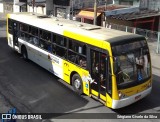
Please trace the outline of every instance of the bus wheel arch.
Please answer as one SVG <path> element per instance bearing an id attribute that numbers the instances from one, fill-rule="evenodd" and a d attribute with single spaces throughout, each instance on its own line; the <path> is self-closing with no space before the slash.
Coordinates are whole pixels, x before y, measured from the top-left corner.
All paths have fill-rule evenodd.
<path id="1" fill-rule="evenodd" d="M 28 59 L 28 55 L 26 47 L 23 45 L 21 47 L 21 52 L 23 59 L 27 61 Z"/>
<path id="2" fill-rule="evenodd" d="M 71 75 L 70 79 L 72 87 L 73 87 L 74 91 L 80 95 L 83 94 L 83 85 L 82 80 L 80 76 L 77 72 L 72 72 Z"/>

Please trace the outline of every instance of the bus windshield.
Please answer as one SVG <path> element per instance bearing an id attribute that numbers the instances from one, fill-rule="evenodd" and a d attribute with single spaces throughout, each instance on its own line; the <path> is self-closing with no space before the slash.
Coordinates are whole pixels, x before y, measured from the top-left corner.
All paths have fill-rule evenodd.
<path id="1" fill-rule="evenodd" d="M 137 82 L 141 83 L 151 76 L 151 65 L 150 60 L 149 49 L 148 49 L 146 41 L 142 40 L 143 41 L 138 41 L 130 43 L 119 45 L 113 46 L 112 48 L 115 64 L 115 70 L 114 72 L 116 76 L 117 84 L 119 86 L 124 85 L 127 87 L 128 85 L 126 84 L 129 84 Z"/>

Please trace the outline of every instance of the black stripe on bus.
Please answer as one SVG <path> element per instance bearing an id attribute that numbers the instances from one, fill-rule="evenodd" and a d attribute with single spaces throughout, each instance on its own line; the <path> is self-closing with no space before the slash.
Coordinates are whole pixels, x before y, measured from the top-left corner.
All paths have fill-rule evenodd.
<path id="1" fill-rule="evenodd" d="M 138 41 L 142 40 L 146 40 L 145 37 L 135 34 L 130 34 L 132 35 L 128 35 L 124 36 L 125 35 L 117 37 L 107 40 L 109 41 L 107 42 L 110 42 L 112 46 L 119 45 L 120 43 L 120 45 L 124 44 Z"/>

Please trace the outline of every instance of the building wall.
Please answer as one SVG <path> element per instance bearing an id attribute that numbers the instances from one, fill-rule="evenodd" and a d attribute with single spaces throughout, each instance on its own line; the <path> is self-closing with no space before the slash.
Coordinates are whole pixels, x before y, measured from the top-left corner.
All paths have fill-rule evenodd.
<path id="1" fill-rule="evenodd" d="M 140 0 L 140 8 L 146 8 L 152 10 L 157 10 L 155 11 L 160 10 L 160 0 Z"/>
<path id="2" fill-rule="evenodd" d="M 19 0 L 13 0 L 13 12 L 20 12 L 20 7 L 17 5 L 14 4 L 19 2 Z"/>
<path id="3" fill-rule="evenodd" d="M 38 6 L 40 7 L 36 7 L 36 12 L 40 14 L 44 14 L 45 16 L 46 12 L 46 7 L 42 7 Z"/>
<path id="4" fill-rule="evenodd" d="M 54 5 L 54 14 L 52 15 L 59 17 L 66 18 L 67 19 L 71 19 L 72 17 L 70 15 L 70 6 L 64 6 Z"/>
<path id="5" fill-rule="evenodd" d="M 119 5 L 119 0 L 114 0 L 114 3 L 112 4 L 116 4 Z"/>
<path id="6" fill-rule="evenodd" d="M 33 12 L 33 10 L 32 6 L 27 5 L 27 8 L 28 12 Z M 37 7 L 34 7 L 34 12 L 36 8 Z"/>
<path id="7" fill-rule="evenodd" d="M 0 3 L 0 12 L 3 13 L 4 12 L 3 3 Z"/>
<path id="8" fill-rule="evenodd" d="M 13 12 L 20 12 L 20 6 L 16 5 L 13 5 Z"/>
<path id="9" fill-rule="evenodd" d="M 46 0 L 46 14 L 48 15 L 52 13 L 53 13 L 53 6 L 54 8 L 53 4 L 53 0 Z"/>
<path id="10" fill-rule="evenodd" d="M 39 7 L 34 7 L 34 12 L 37 13 L 46 15 L 46 7 L 42 7 L 38 6 Z M 27 8 L 28 12 L 33 12 L 33 7 L 28 5 L 27 4 Z"/>
<path id="11" fill-rule="evenodd" d="M 133 2 L 133 6 L 138 7 L 139 7 L 140 3 L 140 0 L 134 0 Z"/>
<path id="12" fill-rule="evenodd" d="M 129 26 L 132 27 L 133 26 L 133 22 L 129 21 L 119 20 L 118 19 L 106 18 L 107 23 L 111 24 L 109 23 L 111 23 L 119 25 Z"/>
<path id="13" fill-rule="evenodd" d="M 13 11 L 13 3 L 9 2 L 11 3 L 5 3 L 4 1 L 3 5 L 4 9 L 4 13 L 14 12 Z"/>
<path id="14" fill-rule="evenodd" d="M 160 0 L 149 0 L 148 8 L 152 10 L 158 10 L 159 9 L 160 11 Z"/>
<path id="15" fill-rule="evenodd" d="M 126 5 L 138 7 L 140 3 L 140 0 L 114 0 L 114 4 Z"/>
<path id="16" fill-rule="evenodd" d="M 96 1 L 92 0 L 70 0 L 70 6 L 64 6 L 58 5 L 54 5 L 54 10 L 53 8 L 54 12 L 54 15 L 57 16 L 67 18 L 72 18 L 72 13 L 73 15 L 74 16 L 77 10 L 80 10 L 86 8 L 93 8 L 94 6 L 94 2 Z M 105 5 L 105 0 L 98 0 L 98 4 L 96 5 Z M 112 3 L 112 0 L 108 0 L 108 3 Z M 51 0 L 47 0 L 49 1 Z M 51 2 L 50 3 L 51 5 Z"/>
<path id="17" fill-rule="evenodd" d="M 94 0 L 73 0 L 73 8 L 79 9 L 84 8 L 93 7 L 94 5 Z M 105 0 L 98 0 L 98 5 L 104 5 L 105 4 Z M 110 4 L 111 4 L 113 0 L 107 0 L 109 5 Z M 71 3 L 71 8 L 72 6 L 72 0 L 70 1 Z"/>

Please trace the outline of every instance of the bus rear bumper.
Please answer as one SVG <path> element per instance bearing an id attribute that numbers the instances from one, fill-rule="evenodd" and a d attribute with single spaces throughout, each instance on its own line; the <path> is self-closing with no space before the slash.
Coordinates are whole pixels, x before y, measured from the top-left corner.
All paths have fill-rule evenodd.
<path id="1" fill-rule="evenodd" d="M 152 89 L 152 87 L 149 88 L 139 93 L 129 97 L 123 99 L 117 100 L 112 100 L 112 108 L 115 109 L 121 108 L 129 105 L 136 102 L 137 101 L 143 98 L 149 94 L 150 94 L 150 93 Z"/>

